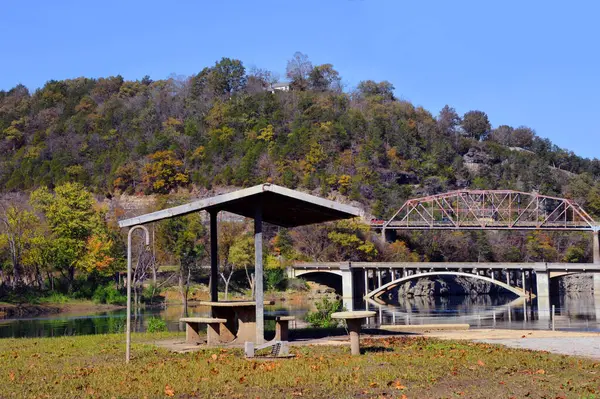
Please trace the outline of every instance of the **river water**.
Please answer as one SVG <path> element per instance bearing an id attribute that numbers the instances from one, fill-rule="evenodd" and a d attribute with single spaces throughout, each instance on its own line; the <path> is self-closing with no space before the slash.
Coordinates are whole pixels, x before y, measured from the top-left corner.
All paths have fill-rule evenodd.
<path id="1" fill-rule="evenodd" d="M 385 304 L 367 303 L 363 302 L 355 304 L 355 309 L 366 308 L 376 311 L 376 316 L 368 320 L 369 326 L 375 327 L 382 324 L 412 324 L 465 323 L 475 328 L 548 329 L 552 329 L 552 304 L 555 308 L 554 327 L 558 330 L 585 331 L 600 331 L 600 302 L 590 294 L 573 294 L 562 296 L 552 297 L 549 304 L 545 302 L 544 309 L 539 309 L 537 300 L 527 301 L 509 296 L 495 296 L 481 295 L 477 296 L 427 297 L 402 298 L 400 302 Z M 66 313 L 33 318 L 11 319 L 0 320 L 0 338 L 13 337 L 45 337 L 90 334 L 100 334 L 123 331 L 126 316 L 125 309 L 87 314 L 72 314 Z M 158 317 L 166 321 L 169 331 L 184 331 L 185 327 L 178 322 L 183 310 L 178 304 L 159 309 L 143 309 L 135 314 L 133 328 L 137 331 L 145 331 L 150 317 Z M 314 309 L 314 303 L 310 301 L 296 303 L 280 302 L 266 308 L 267 312 L 273 314 L 288 314 L 295 315 L 297 320 L 291 327 L 301 327 L 307 325 L 302 321 L 307 311 Z M 189 308 L 189 313 L 193 315 L 209 315 L 209 308 L 192 304 Z"/>

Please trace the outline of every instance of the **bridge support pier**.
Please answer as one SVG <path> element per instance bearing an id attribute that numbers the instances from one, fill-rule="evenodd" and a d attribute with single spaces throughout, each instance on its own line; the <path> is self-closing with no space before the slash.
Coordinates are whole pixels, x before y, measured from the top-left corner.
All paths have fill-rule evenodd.
<path id="1" fill-rule="evenodd" d="M 342 298 L 343 306 L 349 311 L 353 311 L 354 286 L 352 269 L 351 268 L 350 263 L 345 262 L 340 264 L 340 268 L 342 276 Z"/>
<path id="2" fill-rule="evenodd" d="M 539 320 L 550 320 L 550 295 L 549 275 L 546 270 L 541 271 L 536 269 L 536 284 L 537 292 L 536 296 L 538 307 L 538 314 Z"/>

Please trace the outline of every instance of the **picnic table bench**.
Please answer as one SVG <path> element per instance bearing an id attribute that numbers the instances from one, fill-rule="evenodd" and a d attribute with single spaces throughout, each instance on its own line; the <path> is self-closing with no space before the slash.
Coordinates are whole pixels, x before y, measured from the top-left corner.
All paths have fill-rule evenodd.
<path id="1" fill-rule="evenodd" d="M 279 341 L 288 341 L 289 331 L 289 322 L 295 320 L 295 316 L 284 315 L 278 316 L 280 315 L 265 315 L 265 320 L 275 320 L 276 324 L 275 335 L 274 340 Z"/>
<path id="2" fill-rule="evenodd" d="M 186 322 L 186 342 L 191 343 L 196 343 L 200 342 L 199 331 L 201 325 L 206 324 L 207 326 L 207 345 L 214 345 L 220 343 L 220 327 L 222 323 L 226 323 L 228 321 L 222 318 L 200 317 L 186 317 L 184 318 L 180 318 L 180 322 Z"/>

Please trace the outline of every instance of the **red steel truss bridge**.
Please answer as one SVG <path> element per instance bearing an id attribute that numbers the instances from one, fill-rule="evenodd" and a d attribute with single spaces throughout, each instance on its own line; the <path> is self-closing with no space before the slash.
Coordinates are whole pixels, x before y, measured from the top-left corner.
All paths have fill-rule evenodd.
<path id="1" fill-rule="evenodd" d="M 455 230 L 459 229 L 492 230 L 572 230 L 597 231 L 599 226 L 587 212 L 573 200 L 531 193 L 508 190 L 459 190 L 445 193 L 407 200 L 397 212 L 388 220 L 371 220 L 371 226 L 375 229 L 381 229 L 384 235 L 386 230 L 443 229 Z"/>

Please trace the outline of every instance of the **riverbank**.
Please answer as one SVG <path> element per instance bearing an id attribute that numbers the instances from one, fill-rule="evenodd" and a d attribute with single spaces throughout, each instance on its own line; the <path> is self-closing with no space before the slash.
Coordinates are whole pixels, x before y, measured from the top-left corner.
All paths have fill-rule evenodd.
<path id="1" fill-rule="evenodd" d="M 100 304 L 95 303 L 92 301 L 74 301 L 64 303 L 60 303 L 28 304 L 26 303 L 20 304 L 0 303 L 0 320 L 4 319 L 19 318 L 27 318 L 38 317 L 46 315 L 62 313 L 77 315 L 78 314 L 86 314 L 120 309 L 125 307 L 120 305 Z"/>
<path id="2" fill-rule="evenodd" d="M 286 360 L 264 361 L 245 361 L 240 349 L 208 349 L 193 353 L 179 354 L 155 347 L 151 342 L 162 339 L 183 337 L 182 333 L 170 334 L 133 334 L 132 363 L 124 364 L 123 334 L 109 335 L 30 339 L 0 339 L 0 381 L 2 396 L 20 398 L 43 397 L 47 398 L 156 397 L 274 398 L 287 397 L 320 398 L 326 397 L 347 398 L 425 398 L 455 397 L 484 398 L 496 397 L 563 398 L 595 397 L 599 384 L 598 363 L 590 360 L 538 352 L 532 352 L 486 344 L 418 337 L 391 337 L 363 340 L 364 355 L 352 358 L 346 345 L 294 346 L 291 350 L 297 357 Z"/>

